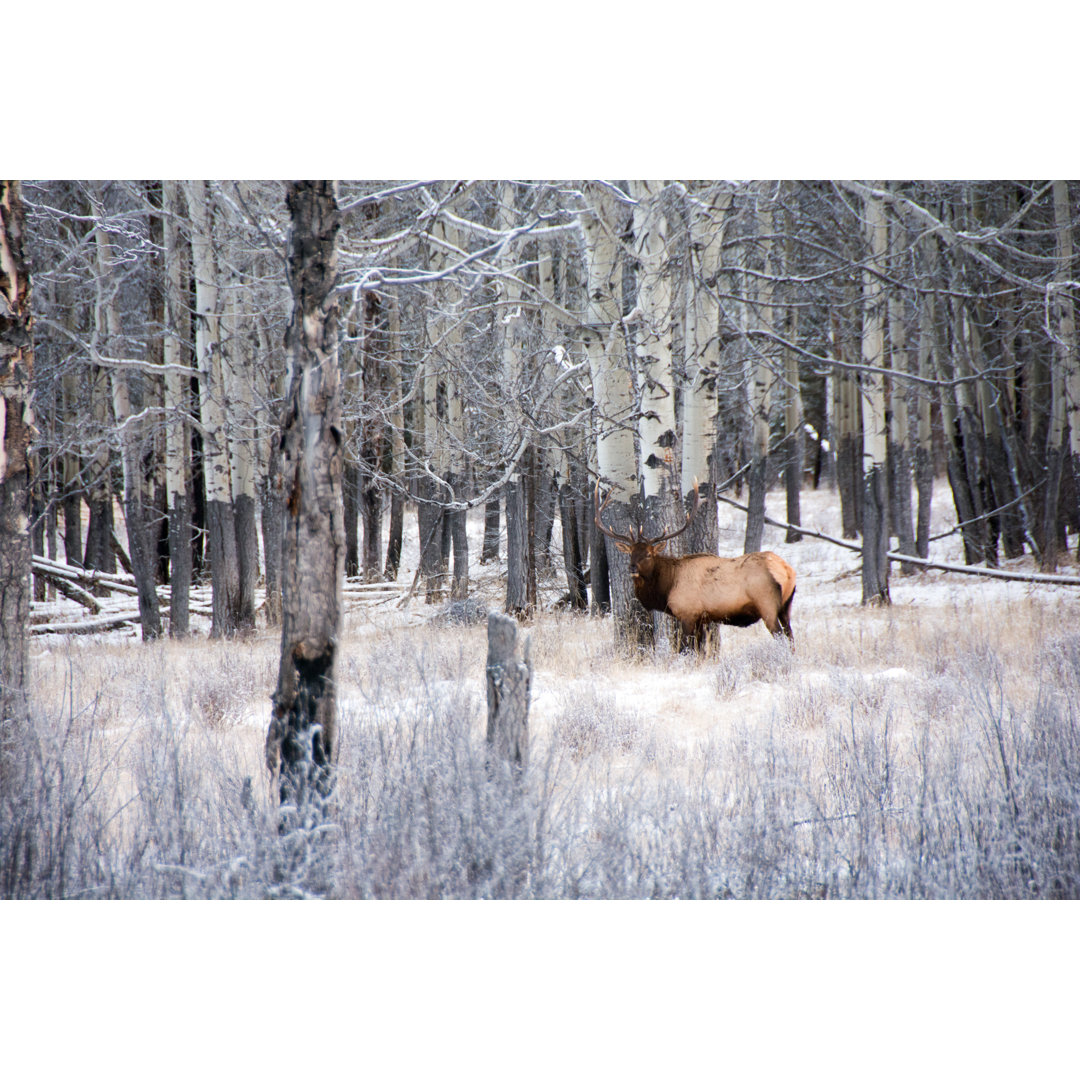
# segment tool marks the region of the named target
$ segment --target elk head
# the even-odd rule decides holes
[[[630,555],[630,573],[640,600],[641,587],[655,572],[656,560],[669,541],[680,535],[689,525],[700,504],[699,484],[694,480],[694,504],[687,513],[685,523],[677,530],[665,532],[654,538],[646,538],[641,527],[631,526],[631,535],[619,534],[608,528],[602,523],[602,513],[611,497],[610,490],[601,505],[599,498],[599,479],[594,494],[596,507],[595,522],[599,530],[614,541],[617,549]]]

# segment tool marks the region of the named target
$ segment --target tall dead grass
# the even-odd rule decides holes
[[[271,634],[235,641],[57,647],[36,659],[35,722],[21,737],[0,798],[0,890],[5,897],[791,897],[1080,897],[1080,637],[1034,597],[996,609],[974,603],[944,609],[806,610],[795,622],[797,650],[772,642],[760,627],[723,631],[719,652],[705,659],[667,652],[643,660],[619,656],[605,621],[562,614],[540,616],[533,625],[532,765],[523,779],[507,775],[484,753],[484,628],[371,628],[346,637],[340,663],[341,753],[333,805],[318,827],[289,830],[272,805],[260,750],[277,663],[277,642]]]

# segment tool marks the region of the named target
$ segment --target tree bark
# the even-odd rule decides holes
[[[17,729],[29,720],[28,680],[29,676],[29,621],[32,553],[29,524],[30,506],[30,451],[34,434],[32,403],[34,356],[30,273],[26,254],[25,213],[18,181],[0,181],[0,780],[6,779]]]
[[[187,201],[192,220],[193,266],[196,284],[196,324],[195,339],[197,362],[202,377],[199,382],[200,416],[205,434],[202,447],[206,497],[205,512],[212,585],[212,637],[227,636],[236,632],[241,623],[240,567],[233,499],[232,472],[228,440],[227,390],[223,369],[217,271],[212,243],[211,211],[204,180],[186,182]]]
[[[266,762],[277,778],[280,803],[296,806],[301,827],[310,820],[305,808],[324,805],[333,788],[332,770],[338,750],[335,674],[336,653],[341,635],[345,548],[342,491],[343,442],[340,375],[338,362],[337,235],[341,223],[333,184],[327,181],[295,181],[288,184],[286,202],[291,218],[287,271],[293,297],[293,310],[286,337],[290,376],[282,433],[283,486],[286,507],[282,575],[283,620],[279,676],[266,743]]]
[[[487,743],[494,753],[518,772],[525,771],[529,762],[529,737],[528,716],[532,670],[529,635],[524,640],[522,660],[517,657],[517,623],[511,616],[492,612],[488,619],[488,652],[486,672],[488,712]]]
[[[480,561],[481,565],[498,560],[500,552],[500,528],[501,518],[499,497],[496,495],[485,503],[485,510],[484,529]]]
[[[751,433],[751,461],[748,477],[748,502],[749,508],[743,553],[761,551],[768,480],[767,473],[770,436],[770,416],[772,404],[772,391],[775,378],[771,363],[770,346],[763,341],[757,346],[758,358],[748,362],[747,382],[748,404]],[[743,293],[748,297],[755,294],[755,303],[747,305],[747,316],[753,326],[771,334],[774,330],[773,287],[771,273],[773,218],[771,205],[762,191],[758,196],[757,229],[761,238],[763,276],[759,278],[755,287],[750,286],[748,277]]]
[[[685,545],[687,551],[716,554],[718,550],[718,525],[716,507],[717,462],[715,453],[718,433],[719,407],[716,380],[720,367],[719,339],[721,311],[716,293],[728,287],[723,268],[722,250],[732,198],[732,191],[725,187],[706,204],[693,199],[688,210],[690,222],[689,273],[686,285],[684,329],[684,384],[682,398],[682,445],[681,492],[685,503],[692,498],[693,485],[698,482],[702,505],[687,531]]]
[[[606,185],[589,184],[585,192],[590,211],[583,218],[588,258],[588,306],[582,336],[590,367],[597,422],[597,472],[604,485],[613,489],[606,525],[624,535],[641,514],[640,483],[631,422],[635,413],[635,395],[627,367],[620,310],[622,266],[618,241],[623,229],[624,214],[617,198]],[[605,567],[616,643],[632,651],[653,647],[653,624],[650,614],[637,602],[629,572],[629,557],[601,534],[595,533],[592,559],[594,608],[603,611]],[[604,547],[606,559],[598,558],[597,546]]]
[[[1070,401],[1070,391],[1076,393],[1077,343],[1074,309],[1068,283],[1072,259],[1071,209],[1068,199],[1068,181],[1054,181],[1053,193],[1058,265],[1053,306],[1057,332],[1051,369],[1052,387],[1051,419],[1047,439],[1046,492],[1043,513],[1043,544],[1041,569],[1045,574],[1056,570],[1060,555],[1062,477],[1065,472],[1066,458],[1070,452],[1069,437],[1070,425],[1080,420],[1080,401]]]
[[[890,532],[889,521],[887,460],[888,435],[885,400],[884,364],[885,360],[884,337],[886,306],[886,296],[882,279],[887,243],[887,229],[883,204],[879,198],[867,197],[864,201],[868,258],[863,274],[863,306],[862,363],[871,369],[862,373],[863,439],[862,451],[863,503],[862,526],[863,537],[862,580],[863,588],[862,603],[879,605],[889,603],[889,563],[887,555]]]
[[[405,428],[401,366],[401,337],[400,312],[397,297],[393,295],[390,300],[389,317],[389,379],[392,402],[391,409],[392,422],[390,471],[393,481],[390,510],[390,516],[384,573],[386,579],[392,581],[396,580],[399,568],[403,533],[405,468]]]

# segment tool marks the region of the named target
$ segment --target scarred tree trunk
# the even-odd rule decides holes
[[[25,253],[25,215],[18,181],[0,181],[0,778],[5,772],[9,757],[9,741],[14,737],[16,726],[27,721],[29,714],[27,695],[31,556],[30,513],[30,451],[33,435],[32,391],[33,379],[33,329],[30,274]]]
[[[287,266],[294,306],[286,337],[289,383],[282,433],[282,473],[286,509],[282,573],[283,620],[279,676],[266,743],[266,762],[276,776],[281,804],[293,804],[300,813],[299,825],[308,820],[303,808],[328,797],[332,789],[332,768],[337,755],[335,683],[336,652],[341,634],[345,548],[342,490],[343,442],[337,336],[338,315],[336,238],[341,223],[333,184],[327,180],[290,182],[285,200],[292,219]]]

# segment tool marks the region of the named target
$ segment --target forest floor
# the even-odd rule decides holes
[[[870,696],[919,683],[969,645],[976,628],[1004,662],[1010,690],[1028,699],[1038,692],[1039,656],[1056,634],[1080,625],[1080,588],[985,578],[935,570],[906,574],[892,563],[889,607],[863,607],[858,553],[812,537],[785,544],[785,530],[766,525],[762,547],[780,552],[799,574],[793,610],[794,654],[776,646],[760,623],[745,629],[723,628],[718,649],[705,658],[674,652],[665,640],[650,657],[634,660],[616,652],[610,618],[594,618],[555,607],[566,586],[560,565],[541,572],[540,609],[522,630],[530,636],[534,671],[530,720],[534,739],[556,735],[586,751],[605,750],[619,759],[684,757],[699,742],[792,715],[806,731],[821,726],[840,681],[859,678]],[[143,646],[137,628],[70,637],[52,633],[34,638],[32,660],[38,698],[58,707],[66,697],[122,729],[144,711],[147,692],[164,695],[176,711],[234,737],[254,776],[264,777],[259,758],[278,666],[279,631],[265,627],[233,641],[210,641],[208,617],[192,614],[193,637]],[[479,727],[484,723],[486,625],[441,624],[441,606],[425,604],[422,591],[402,602],[419,560],[414,514],[407,515],[398,593],[371,601],[348,600],[339,670],[344,739],[352,723],[363,723],[373,670],[382,684],[392,675],[396,693],[411,696],[439,691],[430,678],[440,669],[473,698]],[[484,520],[481,508],[469,520],[472,598],[490,610],[501,610],[505,586],[505,536],[500,562],[477,565]],[[838,538],[842,532],[834,493],[807,490],[802,497],[802,526]],[[720,505],[720,552],[740,554],[745,517],[736,508]],[[934,533],[948,533],[956,521],[947,486],[938,483],[934,504]],[[962,566],[964,553],[959,532],[933,542],[931,560]],[[766,512],[780,521],[785,515],[783,491],[773,491]],[[54,617],[77,609],[64,599],[34,608]],[[1030,556],[1001,564],[1001,569],[1031,574],[1036,569]],[[899,724],[916,717],[917,708],[896,709]],[[557,522],[551,551],[560,551]],[[1076,575],[1072,560],[1060,573]]]
[[[142,644],[136,630],[32,639],[32,668],[41,742],[25,799],[35,851],[60,846],[27,895],[211,896],[232,895],[641,897],[648,896],[835,897],[1080,896],[1080,589],[927,570],[904,575],[893,563],[888,607],[863,607],[858,553],[812,537],[787,545],[783,530],[766,525],[764,547],[780,552],[799,574],[792,618],[794,649],[772,639],[761,625],[723,630],[718,648],[705,657],[673,651],[667,641],[637,659],[616,650],[611,621],[557,608],[565,582],[559,566],[542,573],[540,609],[526,626],[534,669],[529,716],[532,776],[527,813],[484,781],[486,624],[450,625],[418,594],[404,598],[418,558],[415,515],[407,515],[399,591],[390,598],[349,597],[339,664],[341,845],[300,868],[284,894],[262,746],[278,671],[279,631],[265,627],[229,640],[210,640],[206,617],[194,615],[191,639]],[[962,566],[962,546],[947,486],[937,485],[931,559]],[[835,495],[807,490],[802,501],[802,525],[834,537],[841,532]],[[471,567],[472,597],[489,610],[502,610],[505,563]],[[738,509],[720,506],[720,552],[739,554],[745,520]],[[470,517],[470,550],[479,553],[483,515]],[[783,492],[769,495],[768,514],[784,518]],[[23,859],[16,846],[3,856],[14,874]],[[1030,557],[1004,569],[1034,572]],[[56,792],[81,775],[69,799]]]

